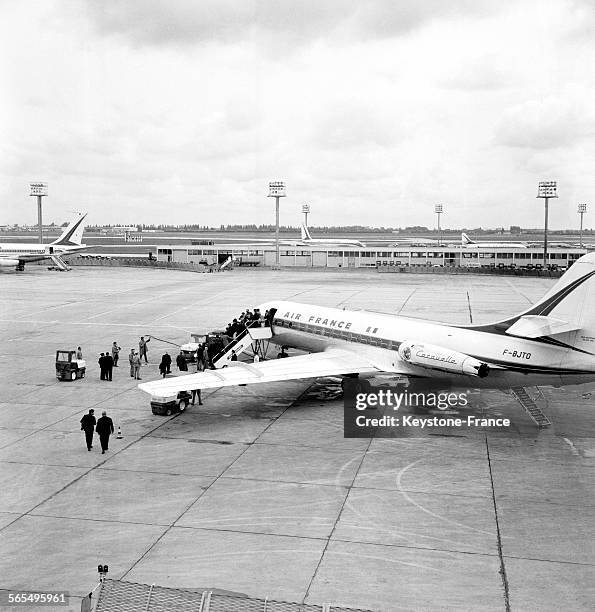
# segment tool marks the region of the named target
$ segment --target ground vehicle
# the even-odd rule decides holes
[[[195,334],[191,334],[193,341],[185,344],[180,347],[182,353],[187,362],[196,362],[196,352],[199,345],[203,345],[206,343],[207,349],[210,359],[222,351],[225,346],[229,343],[230,339],[223,330],[215,330],[205,335]]]
[[[86,363],[83,359],[79,360],[75,359],[76,351],[72,350],[58,350],[56,353],[56,377],[60,380],[70,380],[74,381],[78,378],[84,378],[86,370]]]
[[[151,401],[152,414],[169,416],[171,414],[184,411],[189,404],[192,396],[188,391],[181,391],[175,396],[162,397],[154,396]]]

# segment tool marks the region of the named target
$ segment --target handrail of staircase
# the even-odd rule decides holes
[[[212,358],[211,362],[214,363],[230,350],[233,350],[233,347],[237,345],[242,338],[248,333],[248,328],[256,326],[254,325],[260,322],[256,321],[249,321],[244,329],[230,342],[217,354]]]

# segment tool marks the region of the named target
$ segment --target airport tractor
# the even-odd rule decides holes
[[[152,396],[151,403],[152,413],[156,415],[161,415],[168,416],[175,413],[183,412],[189,404],[192,396],[190,392],[185,391],[181,391],[176,394],[178,395],[166,396]]]
[[[58,350],[56,353],[56,378],[63,381],[68,380],[73,381],[77,379],[85,377],[86,367],[86,361],[81,359],[76,360],[76,351],[72,350]]]

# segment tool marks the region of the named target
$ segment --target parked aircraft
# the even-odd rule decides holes
[[[527,248],[527,244],[523,243],[515,242],[478,242],[471,240],[467,234],[463,232],[461,235],[461,242],[462,246],[469,248]]]
[[[312,238],[309,230],[303,222],[301,225],[301,241],[297,243],[306,246],[310,245],[347,246],[366,247],[361,241],[348,239],[318,238]]]
[[[47,244],[4,243],[0,244],[0,268],[14,267],[18,271],[24,270],[24,264],[50,258],[56,267],[62,270],[69,269],[61,257],[85,249],[87,245],[81,244],[84,227],[83,221],[87,214],[78,213],[76,218],[70,223],[57,240]]]
[[[154,396],[171,396],[180,391],[328,376],[371,378],[380,373],[415,379],[436,379],[454,387],[516,389],[517,398],[529,410],[519,395],[525,386],[540,385],[562,386],[595,381],[595,252],[581,257],[537,303],[519,314],[493,323],[478,325],[455,325],[366,311],[357,312],[284,301],[272,301],[259,306],[261,312],[269,311],[268,339],[275,344],[300,349],[310,354],[250,364],[228,361],[232,351],[248,344],[243,336],[226,346],[226,354],[215,359],[216,365],[227,364],[234,366],[140,384],[138,388]],[[260,337],[268,329],[258,327]]]

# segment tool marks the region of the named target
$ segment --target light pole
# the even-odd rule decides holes
[[[578,211],[577,211],[580,215],[580,248],[583,248],[582,233],[583,235],[583,217],[586,212],[587,208],[587,204],[579,204],[578,207]]]
[[[38,214],[38,225],[39,243],[42,245],[43,241],[42,208],[42,197],[47,196],[48,194],[48,184],[44,182],[30,182],[30,196],[37,196]]]
[[[557,181],[541,181],[538,185],[538,193],[537,198],[541,198],[545,200],[544,238],[543,266],[546,270],[548,265],[547,258],[547,250],[548,242],[547,244],[548,221],[548,210],[549,198],[557,198]]]
[[[310,211],[310,205],[308,204],[303,204],[302,207],[302,212],[304,215],[304,224],[307,229],[308,227],[308,215]]]
[[[439,235],[439,246],[441,246],[442,237],[441,232],[440,220],[440,216],[443,212],[443,205],[441,204],[436,204],[435,207],[435,212],[437,216],[437,224]]]
[[[273,182],[269,182],[269,193],[267,197],[274,197],[276,201],[276,228],[275,233],[276,255],[276,269],[280,268],[279,238],[279,199],[282,197],[286,197],[285,183],[281,181],[275,181]]]

